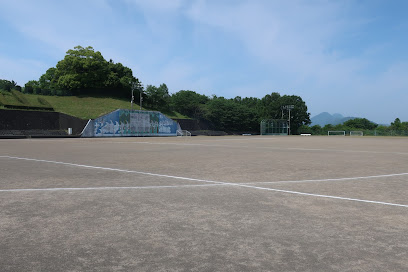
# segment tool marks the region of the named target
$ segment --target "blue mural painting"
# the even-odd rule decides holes
[[[120,109],[90,121],[82,133],[82,137],[99,137],[148,136],[176,136],[177,132],[180,128],[178,123],[159,112],[150,111],[126,110]]]

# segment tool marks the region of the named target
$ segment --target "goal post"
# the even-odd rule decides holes
[[[328,136],[346,136],[346,131],[328,131]]]
[[[350,131],[349,135],[352,136],[363,136],[364,135],[363,131]]]

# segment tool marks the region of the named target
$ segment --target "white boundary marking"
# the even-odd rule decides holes
[[[368,200],[352,198],[343,197],[327,195],[316,194],[299,192],[297,191],[293,191],[277,189],[269,188],[254,186],[239,184],[238,186],[257,189],[262,190],[272,191],[293,194],[318,197],[334,199],[352,201],[367,203],[379,204],[391,206],[395,206],[408,208],[408,205],[385,202]]]
[[[365,203],[378,204],[390,206],[396,206],[401,207],[408,208],[408,205],[387,202],[368,200],[335,196],[318,194],[307,193],[295,191],[286,190],[270,188],[262,187],[239,183],[233,183],[191,178],[168,175],[158,174],[153,173],[130,170],[102,167],[70,163],[37,159],[26,158],[9,156],[0,156],[0,158],[5,158],[30,161],[50,163],[64,165],[86,168],[91,169],[98,169],[110,171],[114,171],[130,173],[134,173],[146,175],[162,177],[185,180],[195,181],[199,181],[207,183],[211,183],[215,185],[227,185],[254,189],[261,190],[278,192],[306,196],[311,196],[316,197],[333,199],[340,200],[352,201]],[[47,189],[8,189],[3,191],[8,192],[33,191],[51,191],[60,190],[64,188],[49,188]],[[74,188],[74,190],[103,190],[103,188],[115,188],[113,187],[94,187],[99,189],[89,188]]]
[[[298,180],[278,181],[265,181],[246,183],[238,183],[241,184],[272,184],[291,183],[303,183],[312,182],[333,181],[343,181],[350,180],[367,179],[380,178],[391,177],[400,176],[404,176],[408,175],[408,173],[398,173],[396,174],[389,174],[370,176],[350,177],[341,178],[321,179],[302,180]]]
[[[355,150],[343,150],[333,149],[311,148],[304,148],[298,147],[294,148],[286,147],[288,148],[280,147],[264,146],[262,147],[256,146],[238,145],[240,146],[234,145],[212,144],[198,143],[176,143],[178,142],[171,143],[149,142],[145,141],[141,142],[126,141],[110,141],[108,142],[106,138],[102,138],[98,139],[92,138],[93,142],[86,141],[86,139],[82,138],[83,142],[87,144],[91,143],[95,143],[99,144],[103,140],[105,140],[104,143],[123,144],[139,144],[162,145],[190,146],[220,147],[241,148],[262,149],[283,150],[306,151],[336,152],[341,153],[356,153],[379,154],[387,154],[404,155],[408,155],[408,152],[397,152],[377,151]],[[212,141],[210,142],[218,141],[241,140],[265,140],[262,138],[256,138],[252,139],[233,139],[205,140],[200,141]],[[25,141],[40,141],[44,139],[25,139]],[[63,139],[53,140],[45,139],[48,141],[63,141],[68,142],[68,140]],[[275,139],[273,138],[264,138],[267,139]],[[75,143],[75,142],[70,140],[70,142]]]
[[[196,143],[170,143],[148,142],[119,142],[121,141],[115,142],[113,141],[109,143],[118,144],[138,144],[161,145],[165,145],[188,146],[195,146],[216,147],[220,147],[241,148],[262,149],[283,150],[306,151],[317,151],[326,152],[349,153],[356,153],[379,154],[391,154],[404,155],[408,155],[408,152],[398,152],[376,151],[354,150],[342,150],[332,149],[310,148],[294,148],[286,147],[288,148],[278,147],[264,146],[262,147],[256,146],[238,145],[240,146],[234,145],[210,144]],[[220,141],[222,140],[217,140]]]
[[[93,169],[97,169],[111,171],[140,174],[145,175],[161,177],[177,179],[183,180],[198,181],[209,183],[224,184],[230,184],[228,183],[215,181],[199,179],[183,177],[168,175],[152,173],[132,170],[129,170],[113,168],[94,166],[78,164],[63,162],[46,160],[38,159],[27,158],[8,156],[0,156],[0,158],[5,158],[30,161],[41,162],[56,164],[65,165],[84,168]]]
[[[112,187],[86,187],[68,188],[70,187],[64,188],[42,188],[22,189],[1,189],[0,192],[20,192],[43,191],[73,191],[96,190],[110,190],[133,189],[156,189],[169,188],[200,187],[223,186],[223,184],[197,184],[193,185],[165,185],[159,186],[161,185],[155,186],[140,186]]]

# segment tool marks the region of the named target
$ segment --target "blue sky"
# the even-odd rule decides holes
[[[324,111],[351,116],[365,117],[375,122],[388,124],[398,117],[403,121],[408,121],[408,16],[408,1],[350,0],[335,1],[323,0],[275,0],[68,0],[0,0],[0,78],[14,80],[23,86],[28,80],[37,79],[48,69],[64,58],[66,51],[77,45],[93,47],[105,57],[130,67],[144,85],[166,83],[172,93],[181,90],[193,90],[202,94],[222,96],[229,98],[237,96],[261,98],[271,92],[301,96],[306,103],[312,116]]]

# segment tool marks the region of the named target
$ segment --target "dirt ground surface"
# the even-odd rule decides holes
[[[120,138],[88,139],[36,139],[0,140],[0,271],[408,271],[408,138],[321,136],[225,136],[219,137]]]

